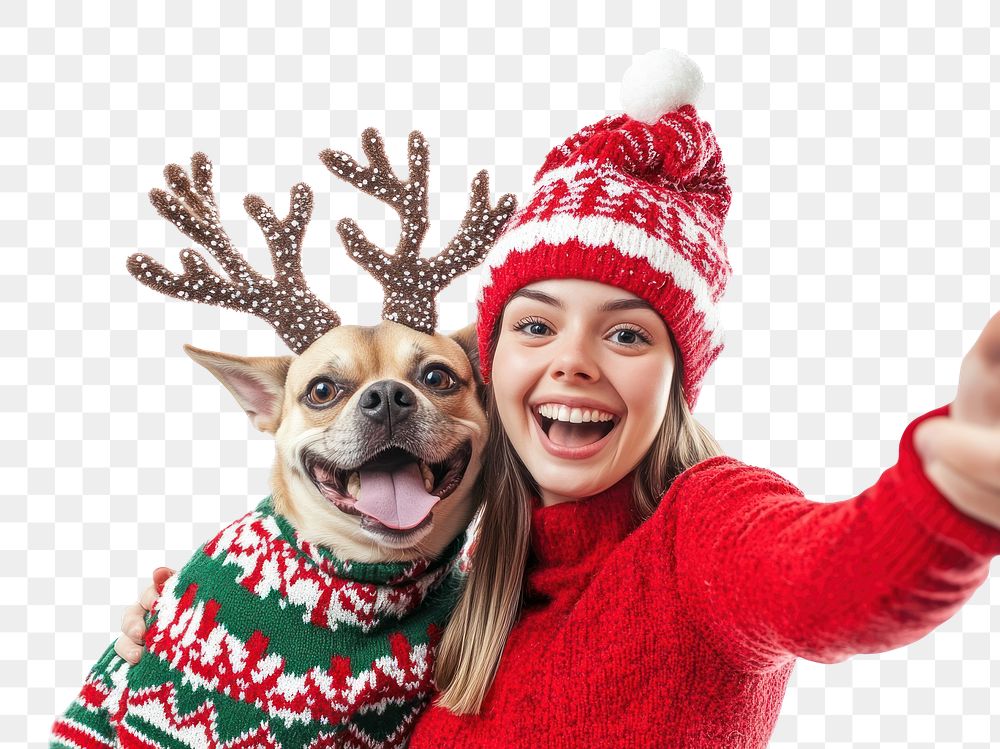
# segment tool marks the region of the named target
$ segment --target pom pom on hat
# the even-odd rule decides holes
[[[657,50],[645,54],[636,60],[623,76],[621,92],[623,108],[629,117],[652,125],[662,116],[686,104],[694,104],[703,87],[703,78],[700,69],[689,57],[673,50]]]

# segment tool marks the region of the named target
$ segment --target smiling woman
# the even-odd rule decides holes
[[[717,310],[731,272],[722,232],[731,197],[718,144],[691,104],[702,80],[692,61],[673,52],[657,52],[642,57],[625,76],[626,112],[589,125],[552,150],[536,177],[535,194],[513,217],[494,249],[479,305],[480,368],[491,383],[487,404],[492,427],[484,461],[485,505],[468,580],[442,641],[435,675],[442,696],[415,724],[410,749],[450,746],[763,747],[768,743],[796,657],[830,663],[911,643],[952,615],[982,582],[1000,545],[1000,532],[962,513],[931,483],[913,443],[917,424],[948,409],[920,416],[902,435],[899,462],[852,501],[814,503],[778,474],[726,456],[691,416],[705,372],[723,348]]]
[[[442,644],[437,674],[442,704],[458,712],[478,712],[520,607],[533,529],[542,519],[532,512],[532,501],[545,508],[600,496],[616,486],[630,496],[635,519],[649,518],[678,473],[722,452],[715,440],[690,416],[706,370],[723,349],[717,307],[731,273],[722,231],[732,196],[712,127],[698,117],[693,105],[702,85],[701,72],[689,58],[669,50],[641,57],[625,76],[626,111],[584,128],[551,151],[536,175],[535,194],[512,218],[487,261],[492,269],[480,297],[479,330],[482,375],[493,381],[488,410],[504,427],[493,431],[483,468],[488,498],[472,574]],[[590,423],[583,427],[583,409],[591,411]]]
[[[628,494],[636,517],[650,517],[673,478],[687,468],[723,452],[712,436],[692,417],[682,389],[681,353],[661,314],[647,300],[621,288],[591,280],[564,278],[534,282],[514,292],[491,327],[488,345],[494,377],[487,402],[488,419],[504,428],[491,430],[483,463],[487,496],[509,498],[509,502],[487,501],[470,579],[443,640],[436,673],[443,694],[439,703],[461,713],[478,711],[512,627],[520,615],[527,580],[513,571],[526,568],[539,509],[599,496],[617,486],[616,512],[626,510],[623,501]]]

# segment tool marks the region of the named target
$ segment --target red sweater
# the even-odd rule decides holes
[[[917,422],[949,410],[944,407],[919,417],[903,432],[897,464],[885,471],[874,486],[852,499],[830,503],[812,502],[778,474],[723,456],[703,461],[677,478],[652,517],[637,527],[628,511],[629,478],[592,499],[535,509],[532,521],[533,560],[527,572],[525,609],[509,638],[495,680],[479,716],[457,716],[434,706],[419,717],[409,748],[484,747],[564,749],[570,747],[767,747],[796,657],[832,664],[858,653],[881,652],[912,643],[952,616],[986,578],[991,557],[1000,553],[1000,532],[957,511],[926,477],[911,437]]]

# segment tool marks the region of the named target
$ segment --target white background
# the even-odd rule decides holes
[[[316,189],[316,210],[305,240],[304,263],[312,286],[349,323],[378,321],[381,289],[347,260],[333,227],[341,216],[356,216],[373,241],[395,246],[396,216],[332,177],[316,157],[327,146],[361,155],[358,137],[365,126],[379,127],[395,165],[404,166],[407,133],[420,128],[431,142],[431,226],[424,249],[436,252],[457,228],[475,171],[488,167],[493,190],[525,197],[547,150],[580,128],[619,108],[619,80],[635,55],[664,46],[685,50],[701,66],[707,83],[698,109],[718,133],[734,195],[726,232],[734,274],[722,311],[728,348],[710,371],[695,413],[735,458],[774,469],[820,501],[853,497],[896,461],[898,438],[912,417],[952,400],[961,358],[997,306],[992,148],[998,142],[996,25],[987,3],[786,2],[741,4],[715,0],[682,2],[496,3],[336,3],[337,11],[229,3],[221,16],[214,3],[32,2],[0,5],[0,412],[0,488],[0,746],[42,746],[54,715],[64,710],[155,565],[178,565],[221,524],[238,516],[265,495],[273,443],[253,430],[226,391],[182,354],[181,344],[249,354],[283,353],[269,326],[239,314],[167,299],[137,285],[123,268],[130,252],[146,251],[174,268],[187,240],[154,213],[145,192],[163,184],[162,167],[203,149],[214,161],[222,217],[235,243],[266,269],[265,244],[240,204],[248,191],[260,194],[284,215],[290,186],[303,179]],[[1000,683],[1000,587],[995,573],[955,617],[912,647],[832,666],[799,662],[784,702],[772,747],[986,747],[999,742]],[[440,296],[441,329],[453,330],[471,319],[478,278],[471,273]]]

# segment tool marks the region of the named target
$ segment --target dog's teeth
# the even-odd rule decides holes
[[[419,465],[424,482],[425,490],[430,493],[434,484],[434,479],[433,474],[429,466],[425,462],[420,462]]]
[[[359,498],[361,489],[361,482],[359,472],[351,472],[348,477],[347,484],[347,490],[350,495],[356,499]]]

